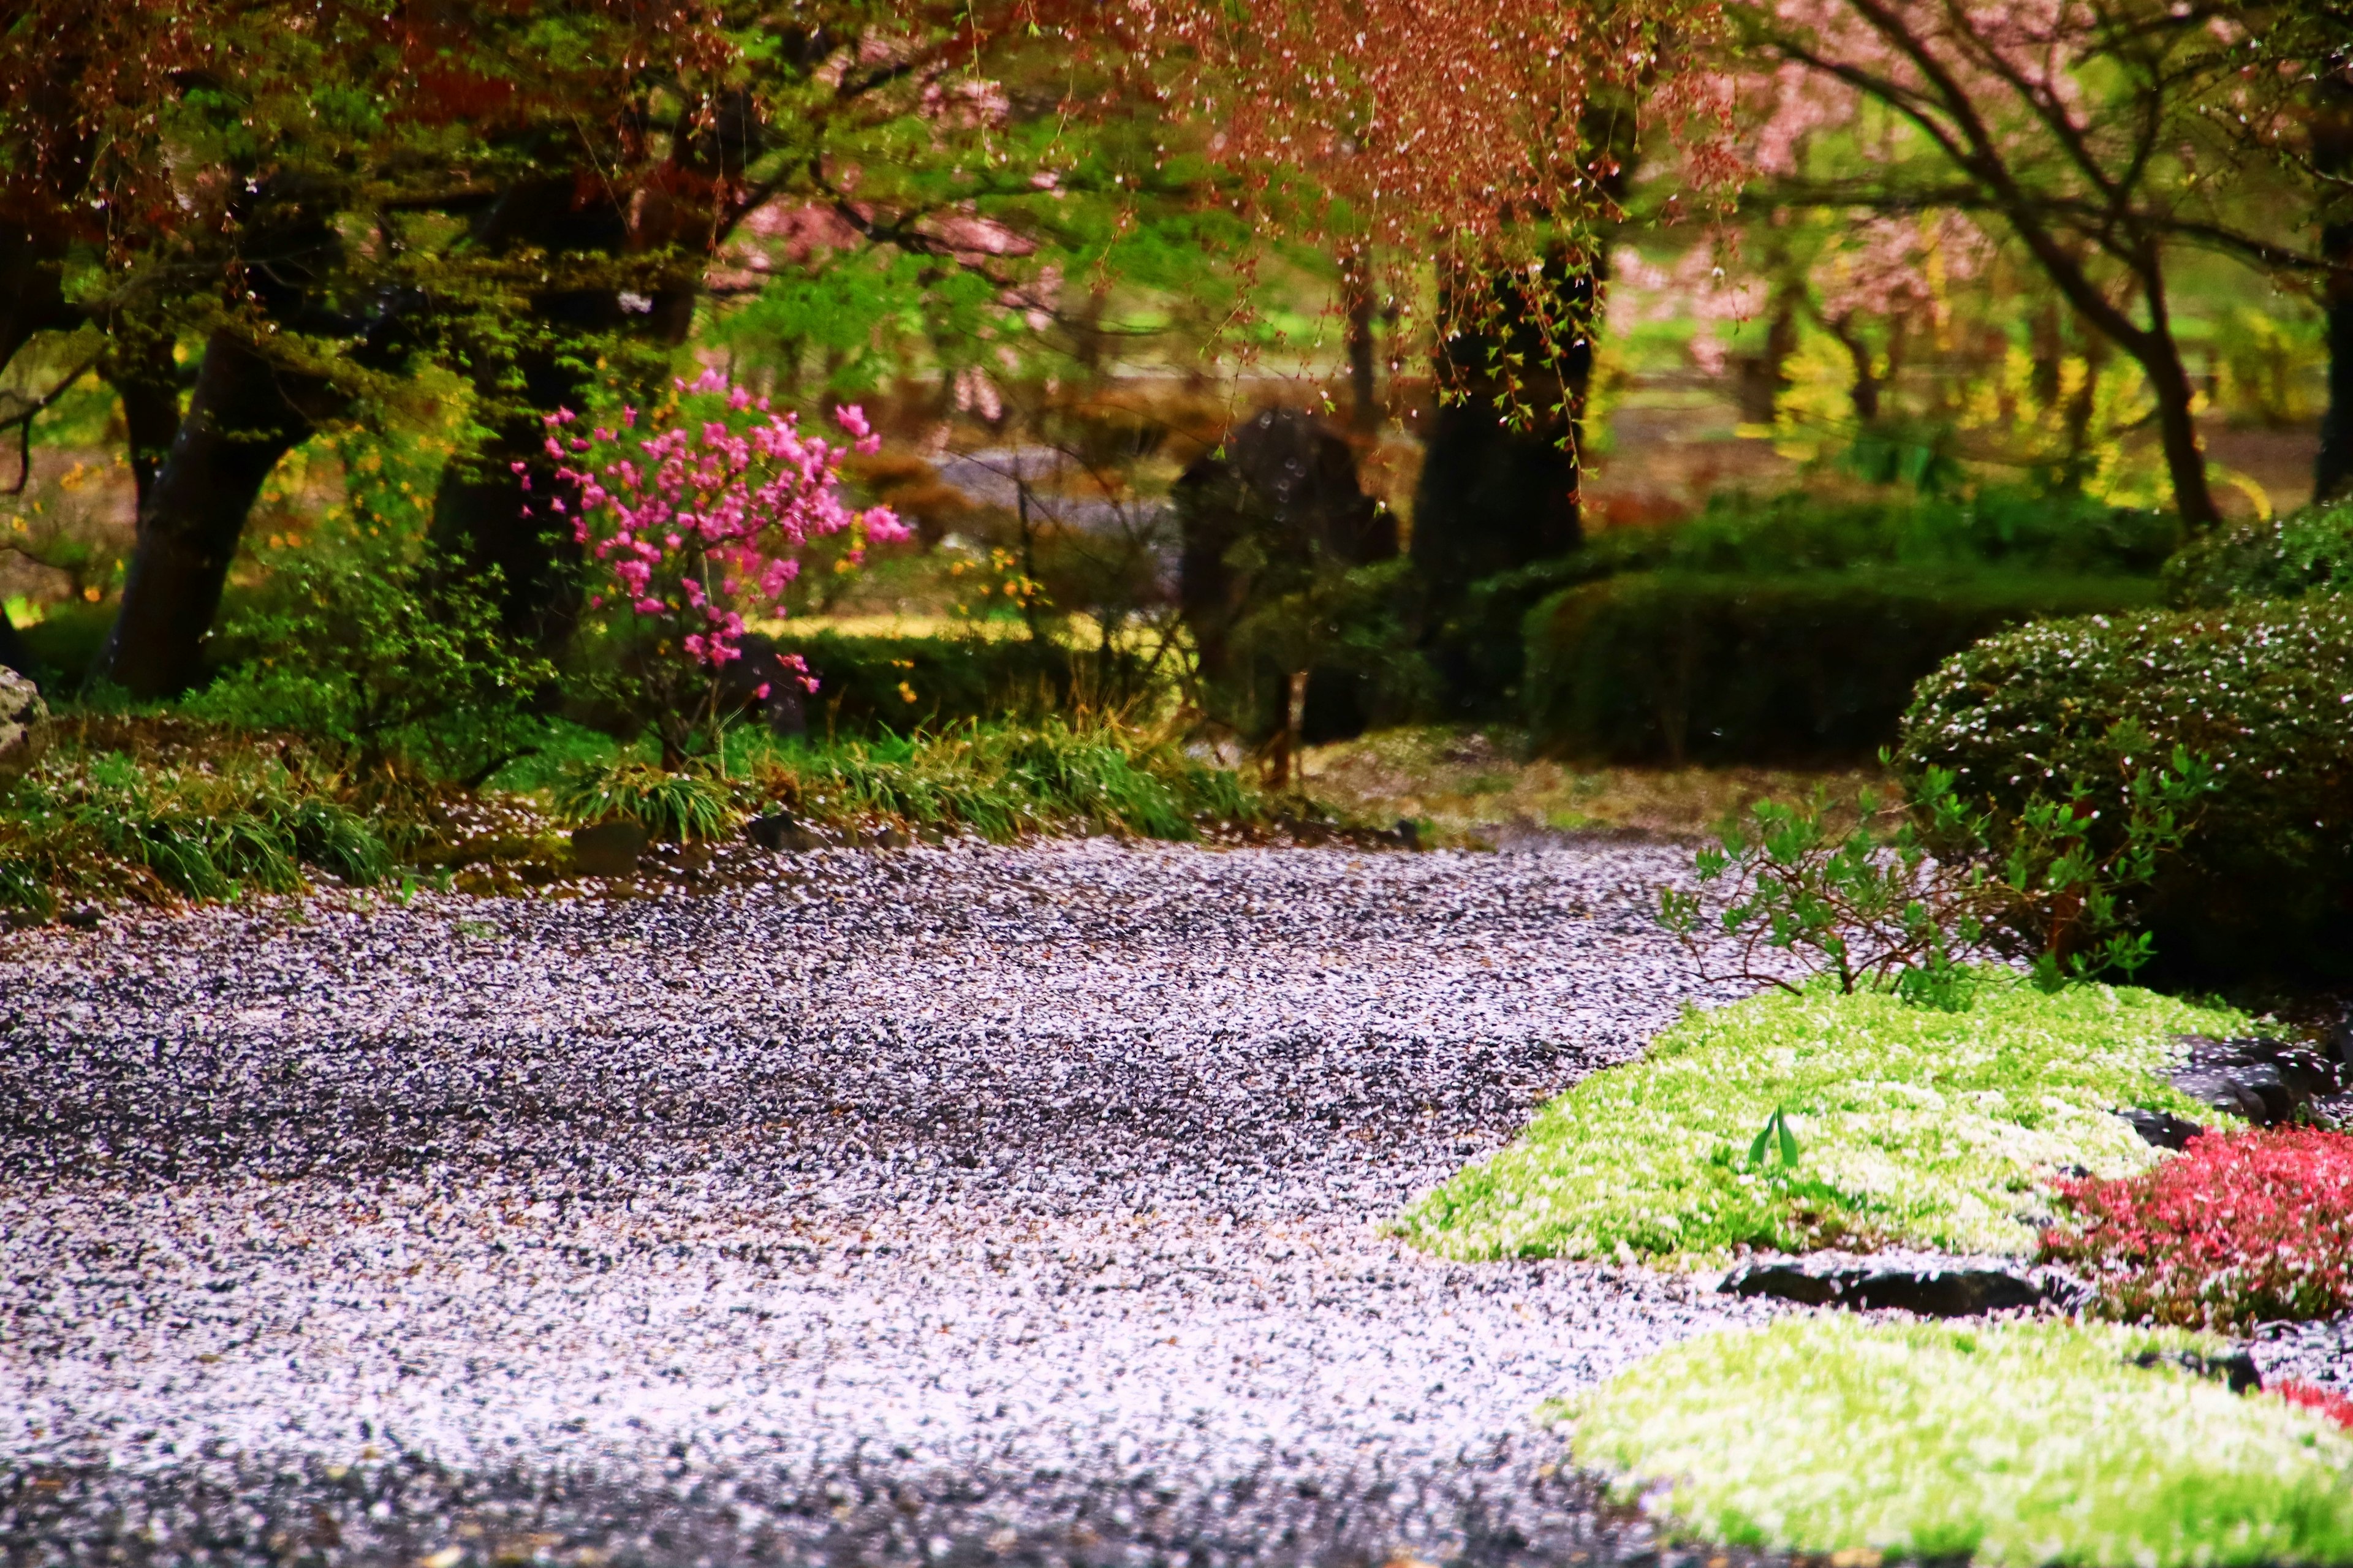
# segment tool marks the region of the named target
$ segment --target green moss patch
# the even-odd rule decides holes
[[[1546,1413],[1569,1422],[1577,1463],[1608,1469],[1683,1531],[1715,1542],[1813,1552],[1871,1552],[1921,1559],[1967,1558],[1979,1564],[2147,1565],[2353,1562],[2353,1443],[2320,1415],[2268,1394],[2238,1395],[2164,1359],[2211,1346],[2189,1335],[2032,1322],[1977,1328],[1883,1325],[1830,1316],[1695,1339],[1648,1361],[1591,1394]]]
[[[2245,1032],[2246,1019],[2128,988],[2074,987],[2054,995],[1989,975],[1968,1013],[1929,1011],[1883,994],[1770,995],[1686,1017],[1658,1038],[1642,1061],[1596,1074],[1541,1109],[1523,1137],[1419,1200],[1398,1224],[1417,1245],[1449,1257],[1662,1258],[1696,1263],[1722,1259],[1737,1246],[1786,1250],[1896,1244],[1963,1251],[2027,1253],[2045,1187],[2066,1166],[2113,1176],[2147,1168],[2155,1154],[2113,1110],[2143,1106],[2212,1119],[2161,1079],[2172,1034]],[[1801,1146],[1796,1165],[1747,1161],[1754,1138],[1778,1108]]]

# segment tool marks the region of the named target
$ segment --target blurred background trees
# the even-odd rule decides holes
[[[216,6],[0,0],[0,663],[37,673],[62,702],[162,704],[262,731],[339,730],[361,758],[484,780],[537,746],[639,743],[648,717],[619,702],[545,418],[656,407],[707,371],[813,423],[857,404],[882,439],[844,466],[849,505],[890,508],[913,536],[864,554],[818,539],[745,646],[765,671],[806,659],[815,693],[727,689],[780,735],[903,733],[1043,709],[1152,712],[1288,785],[1303,747],[1406,721],[1510,726],[1536,752],[1646,763],[1855,763],[1894,738],[1915,682],[1981,636],[2057,614],[2146,610],[2167,595],[2162,563],[2332,496],[2353,470],[2353,98],[2345,17],[2328,6],[2064,0],[1974,11],[1930,0],[1293,0],[1247,9],[819,1],[789,10],[637,0]]]

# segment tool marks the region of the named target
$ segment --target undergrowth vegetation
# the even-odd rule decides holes
[[[1267,822],[1278,804],[1231,772],[1189,756],[1172,731],[1132,727],[1114,721],[1049,717],[1031,726],[956,725],[936,734],[848,742],[828,748],[786,747],[754,763],[750,788],[757,798],[797,816],[817,820],[874,817],[921,827],[968,832],[999,842],[1035,833],[1075,830],[1122,832],[1157,839],[1191,840],[1208,825],[1234,829]]]
[[[2240,1331],[2260,1321],[2327,1318],[2353,1309],[2353,1136],[2316,1129],[2291,1127],[2194,1138],[2183,1154],[2121,1180],[2073,1180],[2059,1188],[2068,1222],[2045,1235],[2043,1253],[2090,1276],[2100,1310],[2115,1317]]]
[[[41,762],[7,789],[0,814],[0,907],[47,916],[80,900],[225,899],[245,890],[296,892],[315,870],[360,885],[377,882],[393,869],[399,813],[386,816],[382,800],[363,805],[343,775],[295,742],[265,749],[229,743],[195,726],[98,721],[67,727]]]
[[[2164,1080],[2171,1035],[2246,1033],[2246,1018],[2133,989],[2080,984],[2050,994],[2000,971],[1981,972],[1969,1012],[1917,1007],[1883,990],[1840,994],[1826,984],[1684,1016],[1637,1062],[1594,1074],[1541,1109],[1520,1139],[1422,1197],[1398,1222],[1403,1235],[1432,1253],[1469,1259],[1527,1257],[1717,1261],[1741,1247],[1792,1251],[1895,1243],[1957,1251],[2031,1252],[2047,1187],[2066,1166],[2118,1177],[2146,1169],[2157,1156],[2114,1110],[2136,1106],[2211,1118]],[[1750,1159],[1758,1133],[1778,1113],[1796,1138],[1799,1159]]]
[[[1873,1324],[1836,1316],[1783,1321],[1759,1331],[1725,1331],[1676,1346],[1550,1415],[1569,1423],[1577,1462],[1614,1471],[1624,1492],[1645,1497],[1677,1531],[1720,1543],[1812,1552],[1860,1552],[2013,1568],[2063,1563],[2092,1568],[2345,1561],[2353,1557],[2353,1443],[2320,1413],[2269,1394],[2239,1395],[2189,1368],[2222,1347],[2187,1334],[2042,1322],[1969,1326]]]

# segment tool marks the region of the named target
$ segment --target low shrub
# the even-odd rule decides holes
[[[970,832],[1001,842],[1029,834],[1073,830],[1124,832],[1161,839],[1191,840],[1205,824],[1244,827],[1268,819],[1275,806],[1232,772],[1190,757],[1171,732],[1134,728],[1113,721],[1050,717],[1034,725],[966,724],[931,735],[783,749],[752,765],[752,795],[767,805],[818,822],[888,819],[913,826]]]
[[[2094,1283],[2100,1310],[2119,1318],[2238,1331],[2260,1321],[2331,1317],[2353,1308],[2353,1136],[2304,1127],[2195,1137],[2182,1155],[2126,1178],[2066,1182],[2058,1190],[2069,1219],[2043,1237],[2043,1256],[2084,1271]]]
[[[2026,1568],[2058,1563],[2094,1568],[2353,1561],[2353,1441],[2316,1413],[2263,1394],[2241,1395],[2180,1364],[2219,1355],[2219,1342],[2181,1333],[2042,1322],[1978,1325],[1873,1323],[1829,1316],[1785,1320],[1761,1331],[1728,1331],[1684,1342],[1546,1415],[1568,1423],[1576,1462],[1612,1471],[1622,1494],[1640,1498],[1677,1533],[1726,1545]]]
[[[1535,744],[1556,754],[1622,762],[1717,763],[1866,758],[1894,739],[1916,682],[1955,652],[2001,628],[2051,616],[2131,608],[2155,600],[2149,579],[1989,574],[1936,574],[1896,566],[1769,576],[1666,570],[1630,574],[1560,591],[1528,615],[1524,700]]]
[[[395,860],[379,824],[357,808],[342,779],[303,756],[248,748],[171,762],[137,758],[125,752],[69,739],[0,796],[0,904],[48,918],[69,899],[126,899],[159,904],[178,898],[216,900],[249,888],[280,893],[301,889],[308,868],[355,883],[373,884],[389,873]]]
[[[1958,795],[1975,807],[2015,815],[2034,794],[2079,795],[2092,841],[2111,847],[2126,818],[2130,783],[2152,760],[2182,749],[2212,767],[2214,785],[2187,825],[2179,852],[2159,859],[2135,921],[2154,936],[2160,973],[2221,976],[2353,973],[2353,604],[2326,595],[2283,603],[2065,620],[2030,626],[1988,639],[1945,663],[1920,685],[1894,754],[1899,776],[1915,783],[1930,768],[1950,769]]]
[[[621,819],[638,824],[655,840],[676,843],[718,838],[733,826],[735,818],[725,785],[700,773],[668,770],[633,756],[586,761],[570,768],[552,791],[554,805],[563,818],[580,826]]]
[[[2168,513],[2111,507],[2079,497],[1989,487],[1971,495],[1937,496],[1905,491],[1841,500],[1806,490],[1763,497],[1735,491],[1712,496],[1701,514],[1678,525],[1616,528],[1592,535],[1577,552],[1476,582],[1431,633],[1457,685],[1485,695],[1481,717],[1518,716],[1536,697],[1525,684],[1532,654],[1527,630],[1530,611],[1563,590],[1631,574],[1662,572],[1755,581],[1855,573],[1963,584],[1991,575],[2049,580],[2140,578],[2154,574],[2179,540],[2179,522]],[[2106,598],[2065,600],[2079,609],[2148,601],[2149,590],[2112,589]],[[1694,757],[1708,750],[1696,731],[1688,736]]]
[[[2168,765],[2149,766],[2129,781],[2122,828],[2096,848],[2089,838],[2081,798],[2031,795],[2015,819],[1971,810],[1956,795],[1949,771],[1930,767],[1891,829],[1881,826],[1881,799],[1866,789],[1845,825],[1829,819],[1823,793],[1800,805],[1761,800],[1697,854],[1694,889],[1662,888],[1659,920],[1692,950],[1705,975],[1724,945],[1735,952],[1738,977],[1798,993],[1800,975],[1830,978],[1842,993],[1877,986],[1916,1002],[1958,1011],[1970,1005],[1976,985],[1962,960],[1981,948],[2026,962],[2043,990],[2114,971],[2128,978],[2151,958],[2150,935],[2126,933],[2131,902],[2147,886],[2161,856],[2179,847],[2185,816],[2211,788],[2211,771],[2179,752]]]
[[[2316,1412],[2343,1428],[2353,1429],[2353,1398],[2329,1390],[2287,1379],[2274,1385],[2273,1392],[2292,1405]]]
[[[2163,574],[2169,603],[2189,607],[2215,607],[2244,600],[2293,598],[2317,592],[2342,593],[2353,588],[2353,501],[2341,501],[2261,520],[2252,520],[2215,529],[2191,542],[2165,563]]]
[[[799,655],[819,685],[807,701],[811,733],[857,736],[943,729],[976,720],[1031,719],[1066,711],[1104,689],[1134,689],[1140,661],[1122,651],[1108,656],[1122,667],[1106,676],[1098,667],[1101,656],[1030,639],[941,637],[890,637],[802,632],[788,625],[776,641],[779,652]]]
[[[2068,1165],[2116,1177],[2146,1169],[2157,1156],[2114,1110],[2139,1106],[2211,1118],[2164,1080],[2173,1035],[2245,1033],[2246,1019],[2131,989],[2086,984],[2049,994],[1998,971],[1978,975],[1973,1008],[1962,1014],[1913,1006],[1889,993],[1818,987],[1689,1015],[1657,1038],[1641,1061],[1596,1073],[1541,1108],[1521,1137],[1416,1202],[1397,1226],[1418,1247],[1458,1259],[1533,1257],[1721,1260],[1741,1247],[1791,1251],[1887,1242],[1957,1251],[2031,1252],[2040,1193]],[[1801,1146],[1798,1162],[1761,1163],[1745,1157],[1777,1112]]]

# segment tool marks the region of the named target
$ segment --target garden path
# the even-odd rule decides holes
[[[0,1552],[402,1562],[798,1559],[831,1563],[1593,1561],[1656,1551],[1638,1516],[1605,1510],[1531,1410],[1697,1328],[1762,1314],[1683,1280],[1546,1261],[1461,1267],[1415,1255],[1381,1233],[1382,1221],[1585,1072],[1627,1057],[1704,986],[1649,920],[1650,889],[1683,858],[1635,844],[1472,856],[1124,847],[1100,842],[798,857],[765,885],[640,902],[314,901],[300,910],[223,910],[7,939],[0,958]]]

